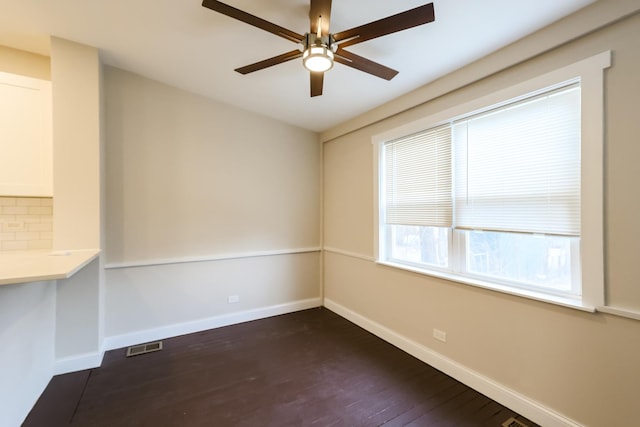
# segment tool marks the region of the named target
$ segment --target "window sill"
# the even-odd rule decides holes
[[[377,264],[400,269],[424,275],[473,286],[507,294],[526,298],[542,302],[548,303],[592,313],[596,313],[596,308],[585,304],[579,299],[552,295],[525,289],[514,288],[503,285],[465,277],[449,273],[425,270],[391,262],[376,260]]]

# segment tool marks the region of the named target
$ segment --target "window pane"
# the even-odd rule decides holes
[[[425,264],[433,266],[444,267],[448,266],[448,253],[449,229],[442,227],[417,226],[395,225],[388,225],[387,234],[388,244],[387,246],[390,259],[400,260],[418,264]]]
[[[566,292],[571,292],[572,288],[571,267],[571,243],[574,238],[559,236],[546,236],[518,233],[491,232],[481,231],[468,231],[467,236],[467,269],[469,273],[555,290]]]

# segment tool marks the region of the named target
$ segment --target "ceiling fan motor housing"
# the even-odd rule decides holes
[[[333,67],[334,57],[334,53],[338,46],[332,42],[332,35],[324,35],[318,38],[318,35],[311,33],[306,33],[302,44],[303,60],[304,67],[313,72],[324,72],[329,70]]]
[[[312,46],[316,46],[320,45],[325,47],[336,53],[338,46],[335,42],[333,35],[323,35],[319,37],[314,33],[305,33],[304,39],[302,40],[300,50],[303,52],[308,48]]]

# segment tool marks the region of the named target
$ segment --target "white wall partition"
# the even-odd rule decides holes
[[[3,403],[0,419],[0,425],[20,425],[54,373],[82,369],[99,365],[101,359],[100,344],[100,290],[98,261],[94,261],[88,269],[67,280],[0,286],[0,340],[5,346],[0,352],[1,377],[0,386],[0,399]],[[71,249],[100,248],[100,166],[99,80],[100,64],[97,49],[53,37],[51,41],[52,59],[0,46],[0,70],[13,72],[39,78],[52,79],[53,96],[54,192],[54,248]]]
[[[101,64],[97,48],[53,37],[51,41],[51,69],[53,92],[53,135],[54,153],[53,250],[103,249],[103,242],[101,236],[101,213],[103,206],[101,154],[102,148],[101,97]],[[102,328],[102,274],[98,261],[94,261],[76,276],[57,282],[56,374],[99,366],[102,358],[101,342]]]
[[[0,414],[0,426],[17,426],[21,424],[33,405],[47,385],[53,373],[55,344],[55,316],[56,304],[55,282],[38,282],[34,283],[0,286],[0,342],[3,346],[0,350],[0,372],[2,379],[0,383],[0,400],[2,407]]]

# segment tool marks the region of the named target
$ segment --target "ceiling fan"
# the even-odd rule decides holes
[[[428,4],[347,30],[334,33],[330,33],[331,0],[310,0],[310,31],[302,35],[218,1],[212,0],[204,0],[202,6],[249,24],[301,45],[298,49],[236,69],[240,74],[246,74],[302,57],[304,66],[310,71],[310,97],[322,95],[323,88],[324,72],[332,68],[334,61],[353,68],[390,81],[399,72],[390,68],[350,52],[344,48],[372,39],[432,22],[435,18],[433,3]]]

